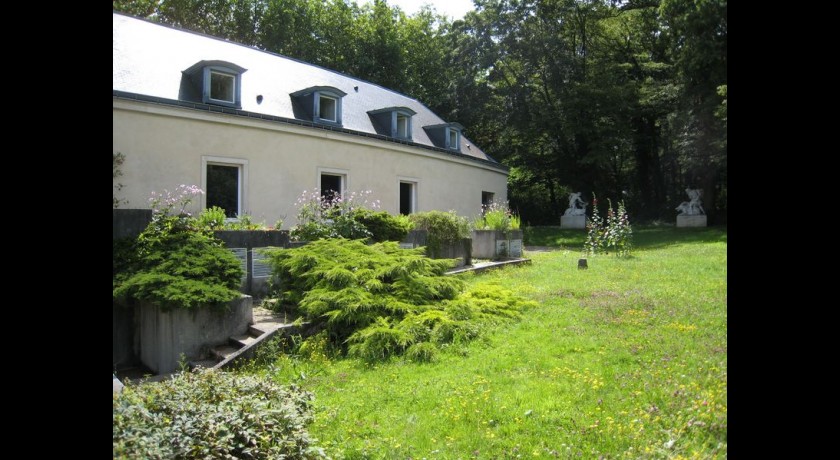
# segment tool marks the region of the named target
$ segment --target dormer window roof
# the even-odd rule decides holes
[[[412,117],[417,113],[413,110],[406,107],[388,107],[367,112],[373,121],[376,131],[381,134],[399,139],[412,140]]]
[[[241,108],[241,75],[248,70],[230,62],[217,60],[202,60],[182,72],[190,80],[200,96],[203,103],[237,108]]]
[[[291,94],[291,96],[303,110],[304,117],[309,119],[315,123],[337,125],[342,126],[342,98],[347,94],[338,88],[327,86],[316,86],[301,90]]]
[[[465,128],[460,123],[454,122],[425,126],[423,127],[426,131],[430,139],[435,146],[461,152],[460,151],[460,139],[462,131]]]

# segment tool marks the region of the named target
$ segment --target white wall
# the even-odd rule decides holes
[[[230,116],[147,103],[114,99],[113,117],[113,151],[124,153],[123,176],[114,181],[125,185],[116,196],[130,200],[123,208],[149,208],[148,199],[152,191],[173,190],[180,184],[202,185],[202,156],[223,157],[248,161],[243,206],[255,221],[273,225],[278,218],[285,216],[284,229],[296,224],[295,202],[302,192],[319,186],[319,168],[347,170],[349,191],[371,190],[373,199],[381,200],[381,209],[396,215],[399,210],[399,178],[417,178],[417,211],[454,209],[460,215],[470,217],[480,214],[482,191],[493,192],[497,200],[507,200],[507,174],[501,169],[430,150],[353,135],[269,121]],[[189,211],[197,212],[204,208],[205,201],[203,196]]]

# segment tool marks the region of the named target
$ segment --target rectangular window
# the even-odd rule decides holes
[[[241,166],[237,165],[218,164],[208,163],[206,166],[206,208],[217,206],[223,209],[227,218],[236,218],[241,212]]]
[[[396,136],[400,138],[407,139],[410,137],[410,132],[409,117],[405,115],[401,114],[397,114],[396,119]]]
[[[412,182],[408,182],[400,181],[400,193],[399,210],[400,214],[407,215],[416,212],[416,183]]]
[[[490,192],[482,191],[481,200],[481,202],[483,207],[489,206],[492,202],[494,198],[494,193]]]
[[[214,71],[210,71],[210,99],[235,104],[235,77],[236,76]]]
[[[337,122],[337,100],[333,98],[322,95],[319,98],[319,118],[326,121]]]
[[[459,150],[458,131],[454,129],[448,129],[448,148],[456,150]]]
[[[331,200],[340,197],[344,188],[345,176],[334,174],[322,173],[320,179],[321,198]]]

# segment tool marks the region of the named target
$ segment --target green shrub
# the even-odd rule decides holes
[[[152,220],[131,246],[125,243],[115,243],[115,249],[114,270],[113,296],[115,300],[129,301],[134,300],[148,301],[164,308],[193,308],[204,305],[220,307],[241,295],[238,290],[243,273],[239,261],[210,231],[199,228],[197,220],[183,211],[191,199],[189,195],[199,193],[200,189],[188,187],[173,198],[168,192],[162,206],[155,206]],[[178,204],[182,207],[177,215],[169,214]],[[117,257],[125,259],[117,262]]]
[[[365,226],[370,233],[370,238],[372,242],[395,241],[402,241],[413,227],[413,224],[408,216],[401,215],[393,216],[387,212],[383,211],[373,211],[366,209],[361,209],[356,215],[356,219]]]
[[[225,224],[226,215],[224,209],[217,206],[213,206],[202,211],[198,217],[198,225],[202,228],[213,230],[221,230]]]
[[[446,212],[438,211],[429,211],[425,212],[412,214],[409,217],[414,224],[414,229],[427,231],[427,244],[429,255],[433,257],[439,256],[443,244],[451,244],[470,237],[470,230],[469,221],[464,217],[459,216],[453,211]]]
[[[360,212],[379,208],[378,200],[369,201],[370,191],[346,193],[342,195],[323,196],[317,187],[311,192],[304,191],[295,203],[299,207],[297,217],[298,223],[290,232],[291,238],[296,241],[313,241],[326,238],[362,239],[370,237],[371,233],[358,218]]]
[[[212,370],[199,370],[175,375],[172,379],[137,386],[129,384],[113,397],[113,459],[199,459],[222,458],[263,459],[299,459],[324,458],[323,453],[309,435],[306,426],[312,422],[312,407],[313,395],[296,387],[283,387],[269,379]]]
[[[251,216],[246,213],[238,216],[237,219],[228,220],[224,210],[217,206],[213,206],[202,211],[197,218],[197,224],[199,228],[209,230],[267,230],[265,223],[253,223]],[[277,222],[282,226],[282,219]]]
[[[345,347],[348,354],[369,361],[379,360],[404,353],[413,348],[409,358],[415,360],[433,359],[438,347],[453,343],[464,343],[478,336],[483,325],[514,317],[529,304],[511,292],[483,284],[464,294],[464,283],[457,278],[445,275],[445,271],[452,266],[452,260],[435,260],[422,256],[423,249],[400,249],[396,241],[367,245],[357,240],[332,239],[312,242],[300,248],[267,250],[271,266],[281,289],[276,292],[282,302],[295,304],[310,322],[325,329],[334,348]]]
[[[489,205],[482,205],[482,216],[473,220],[473,227],[477,230],[489,230],[502,231],[506,232],[512,230],[516,230],[520,228],[520,218],[509,209],[507,202],[499,202],[494,200]]]

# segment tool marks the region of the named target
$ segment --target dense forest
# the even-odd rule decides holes
[[[710,225],[727,222],[727,0],[474,0],[474,11],[455,21],[426,8],[411,16],[381,0],[361,5],[349,0],[114,0],[113,10],[227,39],[323,66],[396,90],[422,101],[446,120],[463,123],[466,136],[510,169],[509,202],[528,224],[556,224],[566,207],[569,191],[580,191],[590,203],[594,192],[601,203],[623,199],[634,221],[674,221],[676,205],[688,199],[685,188],[701,188]]]

